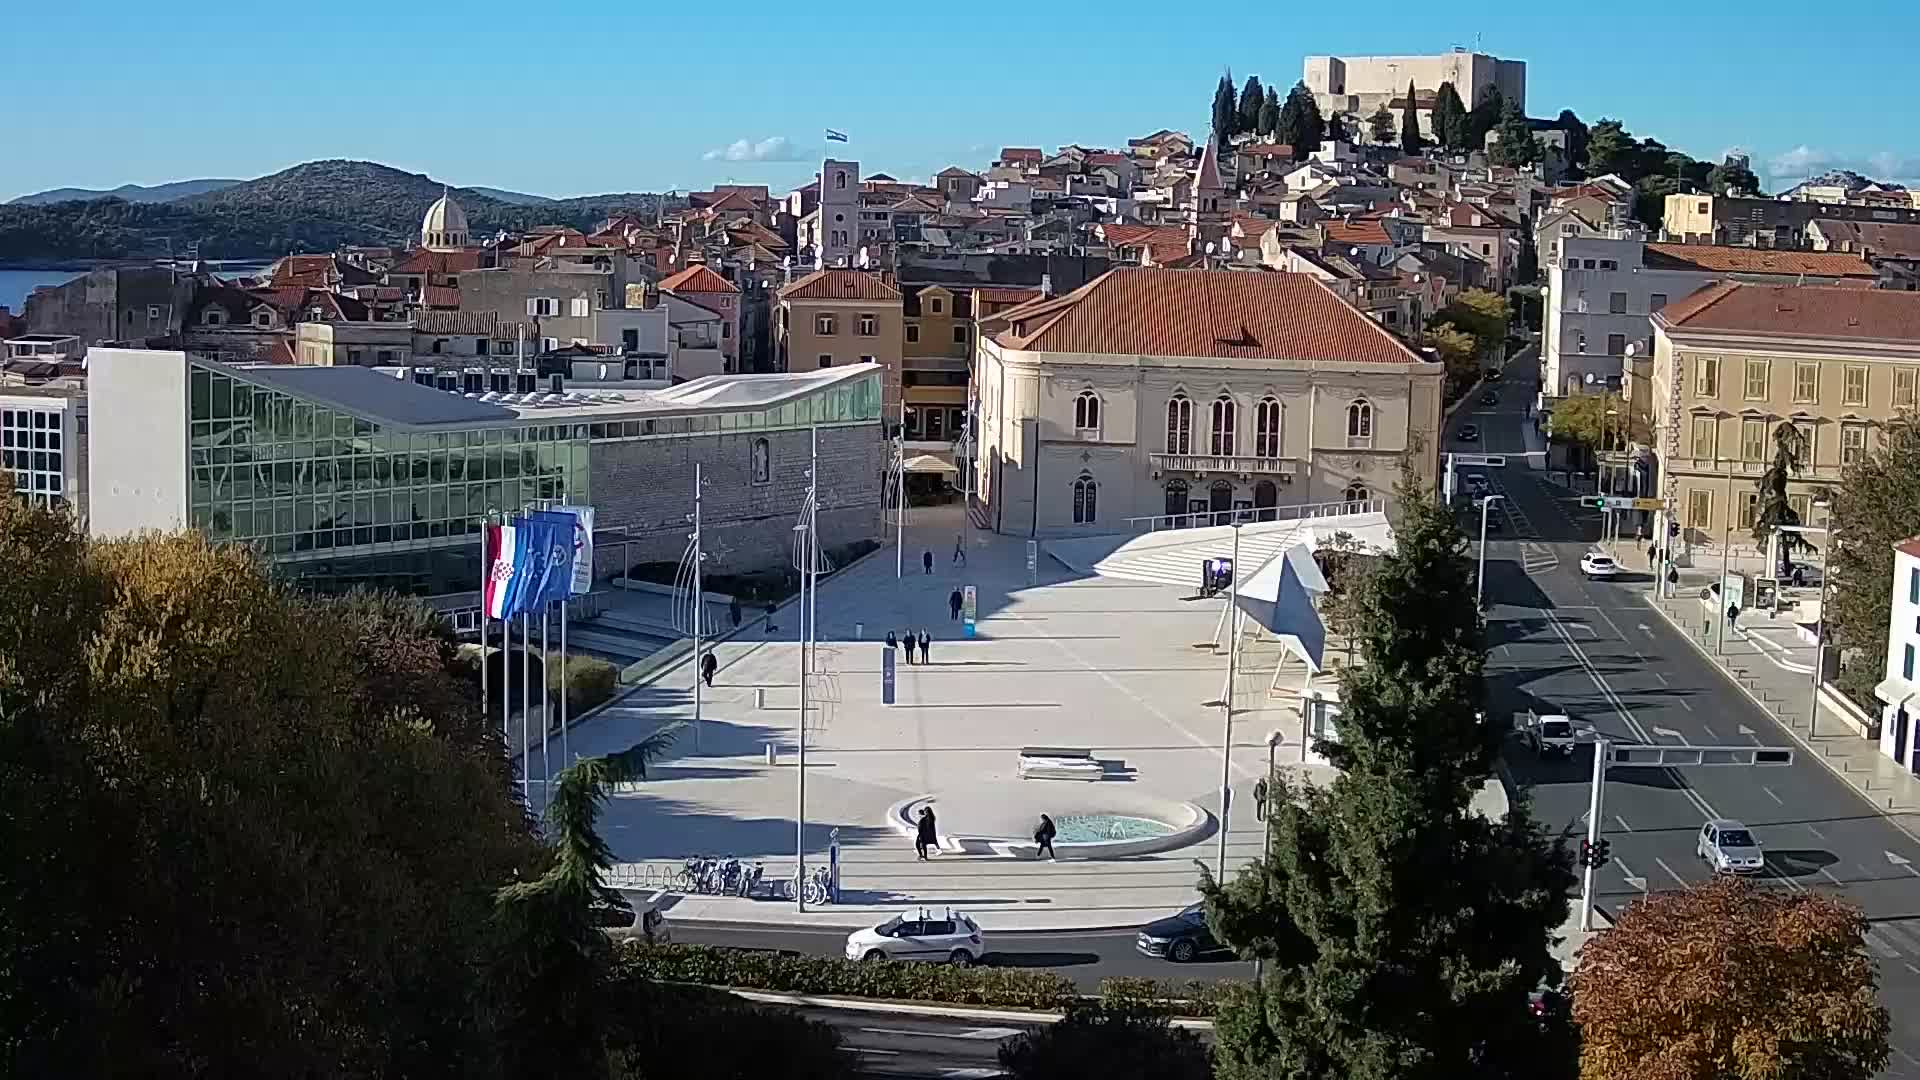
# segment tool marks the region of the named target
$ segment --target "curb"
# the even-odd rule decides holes
[[[1920,843],[1920,832],[1901,822],[1898,815],[1909,811],[1897,812],[1882,808],[1849,780],[1844,770],[1837,766],[1794,727],[1781,721],[1771,708],[1752,691],[1737,681],[1728,670],[1693,638],[1692,634],[1654,599],[1642,592],[1642,601],[1651,608],[1693,648],[1722,679],[1735,687],[1779,728],[1783,729],[1809,756],[1820,762],[1844,787],[1872,809],[1875,815],[1885,820],[1893,827],[1915,841]]]
[[[900,1015],[913,1015],[1023,1023],[1060,1021],[1064,1014],[1057,1012],[997,1009],[939,1005],[925,1005],[842,997],[784,994],[720,986],[711,988],[730,992],[739,997],[759,1003]],[[1194,1030],[1213,1030],[1214,1021],[1176,1016],[1170,1020],[1172,1026]]]

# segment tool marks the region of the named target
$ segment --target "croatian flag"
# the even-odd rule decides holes
[[[825,139],[830,142],[837,142],[844,143],[848,142],[848,136],[844,133],[830,128],[825,130]]]
[[[518,530],[513,525],[487,525],[483,531],[488,569],[483,598],[483,610],[486,618],[503,619],[513,613],[510,607],[510,591],[516,572],[516,561],[519,538]]]

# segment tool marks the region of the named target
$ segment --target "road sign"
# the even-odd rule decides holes
[[[1621,496],[1582,496],[1579,503],[1585,507],[1599,509],[1605,512],[1620,510],[1661,509],[1663,505],[1662,501],[1657,499],[1639,499]]]
[[[1641,511],[1660,511],[1666,509],[1667,501],[1659,498],[1635,498],[1631,502],[1630,509]]]
[[[1610,743],[1609,764],[1616,766],[1653,767],[1696,767],[1707,766],[1770,767],[1791,765],[1794,751],[1783,747],[1745,746],[1710,746]]]

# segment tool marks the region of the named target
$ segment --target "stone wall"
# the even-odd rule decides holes
[[[627,563],[677,560],[683,553],[691,527],[693,480],[696,462],[702,467],[705,481],[702,510],[708,573],[739,573],[790,565],[792,530],[805,497],[810,453],[808,430],[595,442],[590,451],[591,502],[596,506],[596,577],[610,576]],[[819,527],[822,548],[878,537],[881,531],[881,475],[886,451],[879,424],[818,429],[821,488]],[[768,441],[769,476],[766,483],[752,483],[753,442],[761,437]],[[628,527],[631,543],[606,533]]]

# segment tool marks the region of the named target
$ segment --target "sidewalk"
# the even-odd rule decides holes
[[[1743,693],[1781,726],[1805,755],[1819,762],[1903,831],[1920,839],[1920,779],[1881,753],[1876,745],[1822,710],[1816,716],[1813,704],[1814,646],[1801,638],[1790,618],[1771,619],[1764,611],[1742,613],[1735,631],[1719,642],[1720,620],[1697,595],[1714,575],[1684,571],[1672,595],[1658,599],[1641,589],[1642,599]],[[1773,741],[1769,732],[1755,732],[1741,726],[1739,735],[1756,742]],[[1646,563],[1642,549],[1636,561]]]

